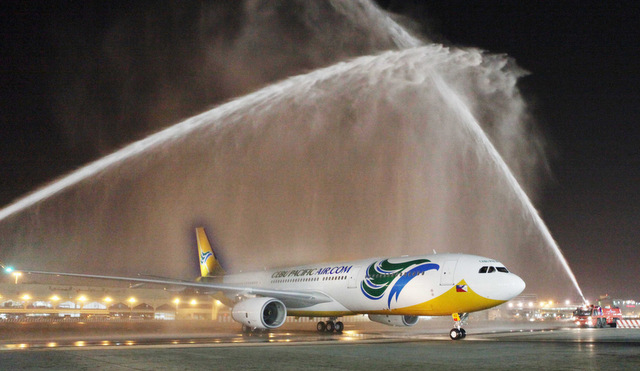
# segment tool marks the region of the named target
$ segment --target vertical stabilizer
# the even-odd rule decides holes
[[[196,230],[196,235],[201,273],[201,277],[220,276],[224,275],[224,270],[217,260],[211,246],[204,229],[205,228],[199,227]]]

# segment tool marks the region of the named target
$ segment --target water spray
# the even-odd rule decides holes
[[[465,204],[435,205],[424,202],[424,194],[443,185],[454,188],[464,182],[441,171],[455,172],[456,168],[445,159],[430,168],[432,162],[451,155],[455,160],[466,161],[464,154],[456,153],[456,146],[475,141],[474,151],[490,157],[485,162],[505,178],[504,189],[481,189],[496,195],[513,194],[563,266],[580,295],[584,297],[562,253],[504,159],[517,171],[518,160],[503,151],[506,137],[496,137],[486,133],[462,99],[479,97],[486,86],[469,85],[468,90],[460,89],[460,83],[482,76],[483,55],[470,50],[448,49],[437,44],[413,48],[421,43],[368,1],[332,1],[333,6],[354,21],[382,25],[400,51],[359,58],[276,83],[170,127],[125,147],[78,170],[0,210],[0,222],[14,216],[17,224],[25,222],[17,214],[72,189],[69,215],[59,215],[60,224],[55,232],[58,241],[34,228],[16,239],[15,246],[38,245],[41,239],[60,255],[78,253],[78,246],[95,261],[111,258],[122,250],[131,250],[121,256],[122,261],[132,262],[142,248],[166,249],[176,261],[189,254],[175,247],[184,245],[172,235],[171,245],[167,241],[167,222],[177,230],[191,221],[195,208],[199,213],[197,217],[217,223],[222,245],[234,251],[249,246],[271,256],[269,249],[290,246],[290,256],[303,260],[306,254],[328,253],[327,247],[342,248],[358,241],[368,249],[375,243],[398,249],[423,249],[430,240],[426,228],[441,234],[449,232],[445,213],[467,212]],[[83,191],[94,186],[97,178],[105,187],[98,189],[110,195],[133,186],[152,188],[150,193],[164,194],[165,180],[177,180],[165,199],[132,199],[160,207],[131,211],[107,197],[97,200],[97,206],[75,207],[74,203],[87,205],[86,195],[95,196],[95,190]],[[108,224],[118,231],[136,223],[108,215],[103,209],[131,212],[146,234],[145,241],[126,233],[103,237],[99,228],[88,227],[98,236],[81,237],[82,223]],[[172,172],[197,169],[202,186],[173,178]],[[101,248],[93,241],[108,242],[117,237],[122,245],[117,251],[89,251],[90,247]],[[456,143],[446,143],[447,137],[440,138],[440,129],[465,131],[467,135]],[[158,215],[168,215],[160,232],[152,227]],[[433,149],[412,137],[413,131],[426,135]],[[375,183],[362,187],[354,173]],[[428,121],[429,116],[441,115],[451,122]],[[168,152],[178,165],[163,163],[169,156],[153,156]],[[442,102],[454,114],[437,112]],[[284,204],[276,196],[291,190]],[[433,190],[430,201],[437,204],[439,194]],[[434,100],[412,100],[414,94]],[[276,172],[264,171],[257,165],[266,165]],[[500,67],[492,67],[498,75],[505,76]],[[203,157],[196,165],[193,155]],[[500,120],[497,131],[507,125]],[[200,197],[207,197],[208,210]],[[334,216],[345,213],[346,221]],[[308,178],[299,182],[300,172]],[[439,251],[449,246],[434,245]],[[159,176],[149,169],[155,165]],[[298,203],[284,212],[283,207]],[[422,211],[434,205],[434,211]],[[237,164],[246,166],[235,171]],[[189,190],[195,195],[184,196]]]
[[[499,168],[524,208],[527,212],[532,221],[542,234],[543,238],[559,260],[580,296],[585,304],[586,300],[574,274],[556,242],[544,222],[526,194],[498,152],[466,105],[461,100],[456,93],[454,93],[438,74],[433,73],[431,77],[438,88],[442,93],[444,97],[460,116],[461,120],[469,131],[470,135],[481,143],[477,148],[485,150],[495,165]]]

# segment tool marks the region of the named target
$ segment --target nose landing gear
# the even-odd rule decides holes
[[[452,315],[454,322],[454,328],[450,330],[449,336],[453,340],[460,340],[466,337],[466,331],[461,327],[463,323],[468,317],[468,313],[464,313],[461,315],[458,313],[453,313]]]
[[[451,339],[454,340],[458,340],[462,339],[466,337],[466,332],[464,329],[460,328],[452,328],[449,334]]]

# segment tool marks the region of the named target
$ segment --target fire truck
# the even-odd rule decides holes
[[[616,327],[617,325],[617,321],[622,319],[622,316],[620,308],[607,306],[603,307],[592,305],[586,307],[578,308],[574,311],[573,316],[576,324],[580,327],[587,327],[604,328],[605,326]]]

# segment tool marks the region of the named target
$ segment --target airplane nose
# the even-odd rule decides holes
[[[496,274],[488,274],[484,276],[485,280],[475,283],[472,287],[477,293],[486,298],[496,300],[507,301],[517,296],[522,292],[523,292],[526,286],[525,282],[518,276],[512,273],[504,274],[505,273]]]
[[[500,282],[496,286],[495,299],[507,301],[517,296],[524,291],[526,285],[524,281],[518,276],[512,273],[508,273],[510,274],[503,276],[499,276]]]
[[[511,291],[510,295],[510,299],[517,296],[521,293],[523,292],[526,287],[526,283],[518,276],[514,274],[511,274],[509,287],[508,290]]]

